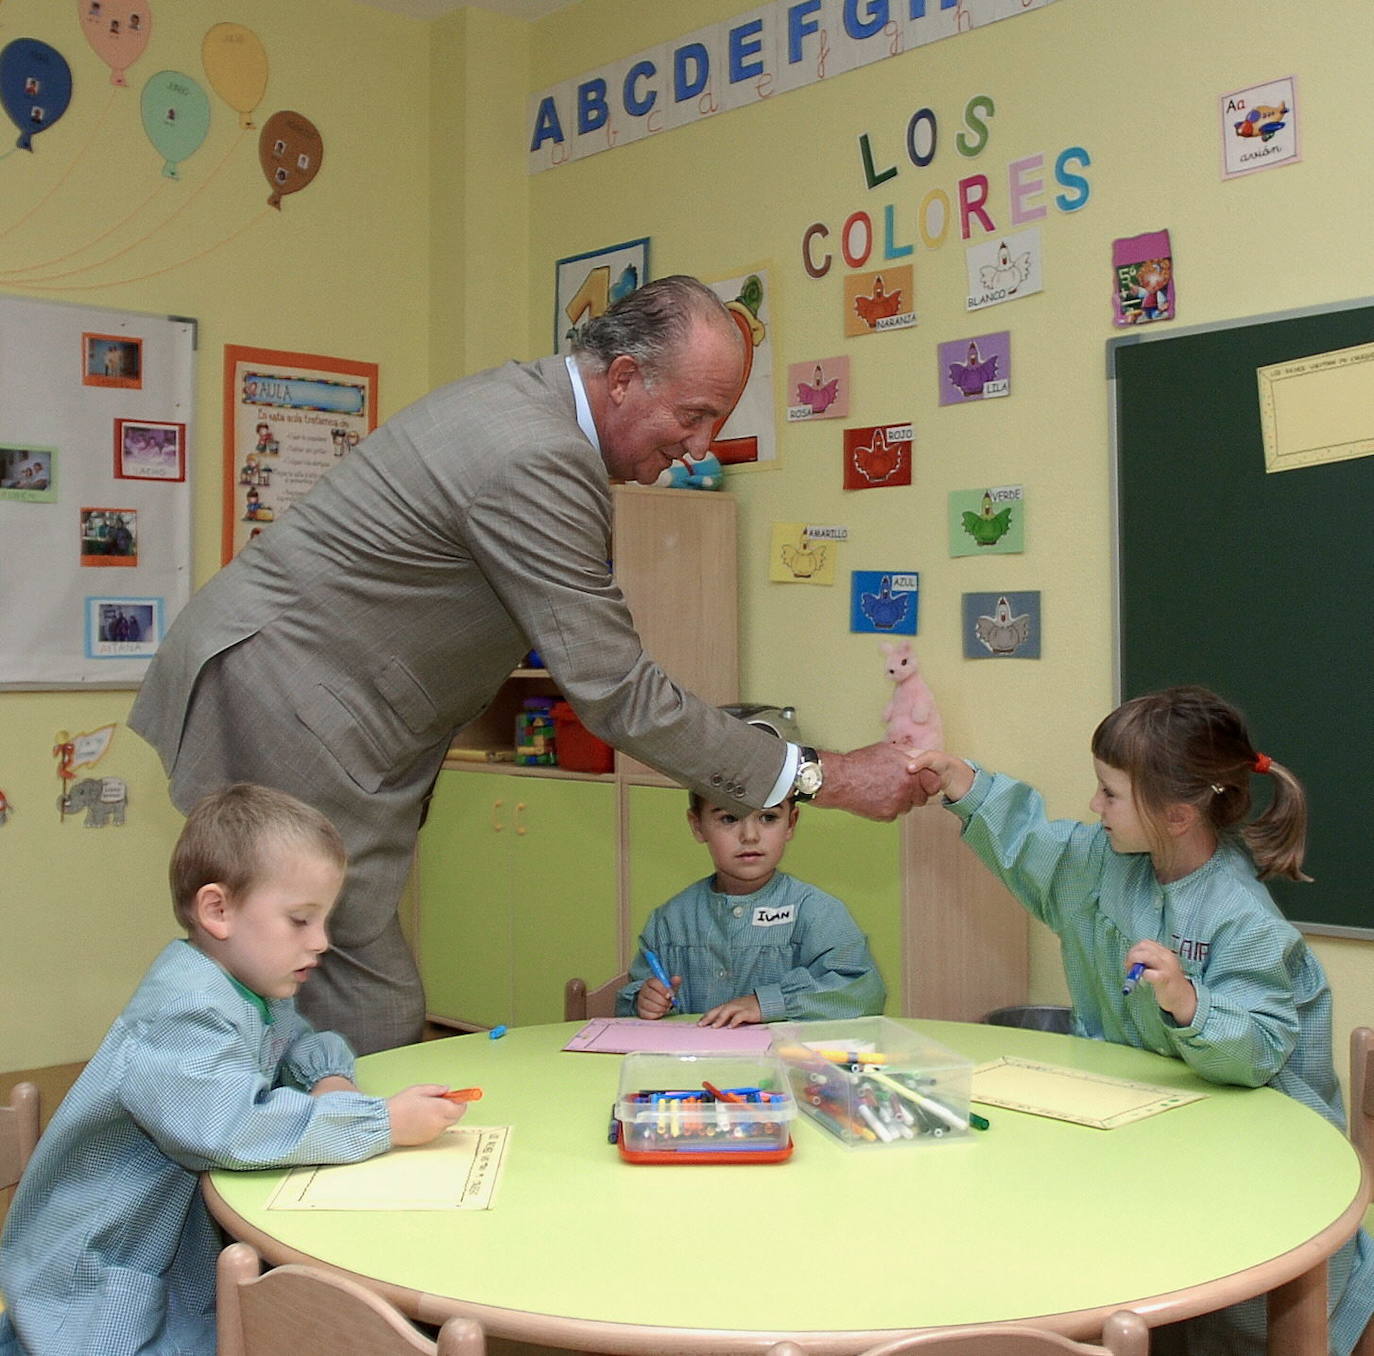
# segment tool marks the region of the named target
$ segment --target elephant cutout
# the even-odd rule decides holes
[[[74,783],[64,796],[59,797],[59,809],[63,815],[75,814],[83,809],[87,813],[83,826],[99,828],[109,823],[123,827],[128,799],[127,783],[117,777],[82,779]]]

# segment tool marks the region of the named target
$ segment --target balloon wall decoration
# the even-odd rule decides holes
[[[180,179],[179,165],[199,148],[208,133],[210,118],[210,103],[205,91],[194,79],[179,71],[165,70],[153,75],[143,87],[141,99],[142,118],[145,131],[154,148],[164,157],[163,176]]]
[[[255,33],[241,24],[218,23],[207,31],[202,44],[202,61],[208,81],[216,94],[238,113],[240,128],[253,128],[251,115],[264,96],[268,78],[268,60],[265,48]]]
[[[72,96],[72,76],[70,66],[62,55],[49,45],[36,39],[22,38],[8,43],[0,52],[0,100],[7,115],[19,130],[18,148],[33,151],[32,137],[52,126],[67,110]]]
[[[142,54],[148,43],[152,25],[151,0],[76,0],[79,20],[85,37],[95,52],[111,69],[110,83],[126,87],[125,72]]]
[[[273,190],[268,200],[269,205],[280,210],[281,197],[299,191],[311,183],[317,174],[322,161],[323,147],[321,135],[313,123],[301,114],[291,111],[279,111],[271,116],[263,127],[259,140],[259,159],[264,173]]]

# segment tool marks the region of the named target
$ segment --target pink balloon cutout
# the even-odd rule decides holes
[[[152,27],[151,0],[77,0],[78,17],[84,36],[94,51],[111,69],[111,84],[127,86],[124,72],[142,55],[148,43]]]

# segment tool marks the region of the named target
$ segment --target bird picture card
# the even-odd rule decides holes
[[[1043,291],[1041,238],[1038,226],[1017,233],[970,246],[966,249],[967,291],[966,309],[971,312]]]
[[[824,538],[815,535],[806,523],[773,523],[769,556],[769,578],[771,582],[812,584],[829,586],[834,585],[838,550],[835,537],[830,533]]]
[[[613,304],[627,296],[648,280],[650,239],[641,238],[567,257],[557,261],[555,267],[555,305],[554,326],[555,352],[565,355],[571,353],[573,343],[583,326],[603,313]]]
[[[787,375],[787,421],[792,422],[848,416],[851,392],[850,361],[848,355],[790,363]]]
[[[914,274],[913,266],[909,264],[880,270],[849,274],[844,277],[844,336],[855,337],[883,331],[910,327],[916,325]]]
[[[1222,177],[1226,179],[1298,162],[1301,158],[1294,77],[1290,76],[1221,96],[1219,103],[1222,149]]]
[[[851,632],[916,635],[918,630],[919,571],[852,571],[851,576]]]
[[[1168,230],[1162,230],[1114,240],[1113,245],[1114,294],[1114,323],[1119,327],[1175,319],[1177,292]]]
[[[1041,657],[1041,596],[1038,592],[974,592],[962,594],[963,654],[965,659],[1037,659]]]
[[[1023,485],[1013,485],[950,492],[948,497],[949,535],[949,553],[951,557],[1022,553],[1024,548],[1025,500]]]
[[[774,469],[779,465],[774,380],[773,306],[774,298],[769,269],[763,266],[746,274],[709,282],[740,332],[745,355],[742,384],[734,403],[714,429],[709,449],[723,465],[734,468],[767,466]]]
[[[843,433],[844,447],[843,489],[856,490],[910,485],[912,481],[912,454],[914,446],[914,428],[909,422],[883,426],[868,426],[845,429]]]
[[[942,343],[938,345],[939,405],[954,405],[1005,396],[1010,393],[1010,332],[1003,331]]]

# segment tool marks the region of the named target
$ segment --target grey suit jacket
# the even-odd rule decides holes
[[[198,591],[170,628],[148,672],[128,723],[158,749],[169,775],[174,772],[197,675],[214,655],[244,643],[278,680],[261,691],[263,703],[287,703],[363,792],[424,761],[485,708],[526,650],[536,646],[561,690],[593,733],[714,800],[762,805],[782,768],[779,741],[724,714],[677,686],[644,653],[607,563],[612,504],[604,462],[577,425],[571,383],[562,358],[510,364],[438,389],[385,423],[328,473],[304,498]]]

